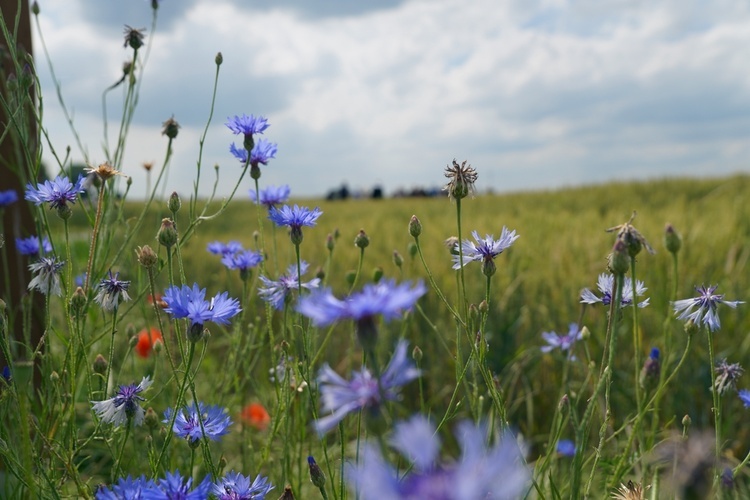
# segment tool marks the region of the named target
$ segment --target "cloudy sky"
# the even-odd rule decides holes
[[[195,173],[200,137],[208,116],[217,52],[223,53],[215,115],[208,132],[203,159],[202,193],[211,188],[214,163],[220,166],[220,193],[229,193],[241,169],[227,149],[235,138],[224,125],[228,116],[245,113],[267,116],[271,125],[264,136],[279,145],[278,157],[262,170],[261,185],[288,183],[297,196],[320,195],[344,182],[354,189],[383,185],[387,190],[442,184],[442,170],[453,158],[469,161],[479,172],[478,188],[510,191],[667,176],[700,176],[750,172],[750,4],[744,0],[506,0],[433,0],[325,1],[162,0],[155,32],[151,32],[151,2],[138,0],[39,0],[41,28],[54,68],[90,162],[103,162],[102,91],[120,77],[123,64],[133,53],[123,47],[123,25],[145,28],[150,51],[122,169],[134,178],[133,194],[145,192],[144,161],[162,161],[166,147],[160,124],[172,115],[182,125],[168,177],[168,191],[190,192]],[[44,95],[45,123],[55,148],[62,153],[69,144],[76,162],[83,159],[63,116],[37,35],[34,46]],[[109,142],[113,142],[124,93],[119,89],[108,94]]]

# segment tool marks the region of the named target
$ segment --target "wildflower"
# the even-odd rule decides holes
[[[154,162],[152,161],[148,162],[143,162],[142,165],[144,169],[148,172],[150,172],[154,165]]]
[[[650,357],[646,359],[642,368],[639,380],[641,386],[646,387],[659,378],[660,374],[660,350],[654,346],[651,350]]]
[[[163,125],[162,135],[166,135],[170,139],[175,139],[178,134],[180,126],[178,122],[174,119],[174,115],[161,124]]]
[[[209,321],[225,325],[229,323],[229,319],[241,312],[237,299],[229,298],[227,292],[217,294],[209,301],[205,300],[206,289],[200,289],[196,283],[191,288],[184,284],[182,287],[172,286],[165,291],[163,299],[167,306],[164,310],[176,319],[187,318],[191,321],[188,336],[198,339],[205,323]]]
[[[273,281],[261,275],[259,278],[264,285],[258,289],[259,296],[264,300],[270,303],[276,310],[281,310],[293,291],[299,289],[299,277],[307,272],[309,266],[307,262],[301,260],[300,265],[301,273],[299,273],[296,263],[288,267],[287,274],[279,277],[278,281]],[[307,282],[303,282],[301,286],[306,289],[310,290],[318,288],[321,280],[318,278],[314,278]]]
[[[324,213],[318,208],[311,210],[306,207],[300,207],[295,204],[293,208],[287,205],[283,205],[280,209],[272,206],[269,210],[269,219],[274,222],[277,226],[288,226],[291,231],[290,235],[293,244],[298,245],[301,243],[303,236],[301,230],[302,226],[306,226],[311,227],[315,226],[317,219]]]
[[[645,498],[644,493],[644,489],[640,483],[633,483],[630,479],[627,484],[621,484],[617,491],[612,495],[612,500],[642,500]]]
[[[142,329],[138,335],[138,341],[134,348],[135,352],[142,358],[148,358],[154,346],[157,341],[163,342],[163,336],[157,328]]]
[[[738,304],[743,304],[743,301],[727,301],[723,299],[723,294],[713,294],[717,286],[708,287],[702,286],[695,288],[699,295],[693,298],[680,300],[671,303],[675,312],[680,320],[692,320],[696,325],[702,323],[708,327],[711,332],[716,331],[720,329],[720,321],[717,311],[718,304],[724,304],[732,308],[736,308]]]
[[[18,196],[16,191],[12,189],[0,191],[0,209],[4,208],[18,201]]]
[[[746,408],[750,408],[750,390],[744,389],[738,391],[738,396],[745,407]]]
[[[454,158],[452,165],[448,165],[445,170],[445,177],[449,179],[448,184],[442,189],[448,192],[449,198],[454,199],[462,199],[469,195],[474,193],[474,184],[477,179],[477,173],[465,160],[460,166]]]
[[[558,454],[563,457],[573,457],[576,452],[576,447],[574,442],[567,439],[563,439],[558,441],[556,449]]]
[[[682,239],[681,235],[677,232],[671,224],[667,224],[665,228],[664,236],[663,238],[665,247],[669,252],[673,254],[677,254],[681,248],[682,244]]]
[[[125,24],[124,35],[124,47],[127,47],[128,45],[135,50],[137,50],[144,45],[143,38],[144,40],[144,33],[145,29],[136,29],[129,26]]]
[[[510,232],[504,225],[499,239],[495,241],[493,235],[486,235],[485,239],[481,239],[476,231],[471,232],[473,237],[477,242],[478,246],[469,240],[464,240],[461,246],[463,254],[463,262],[458,254],[458,249],[456,246],[453,258],[454,263],[453,269],[458,269],[473,261],[479,261],[483,262],[483,272],[488,276],[494,275],[494,262],[495,257],[511,246],[515,240],[519,237],[514,230]]]
[[[221,261],[228,269],[233,270],[247,271],[251,268],[256,267],[264,259],[260,253],[249,250],[244,250],[233,254],[224,254]]]
[[[648,253],[652,254],[656,253],[646,240],[636,228],[631,224],[637,214],[634,211],[628,222],[607,229],[606,232],[617,232],[616,238],[625,244],[628,254],[632,257],[634,257],[645,247]]]
[[[736,385],[737,381],[744,371],[741,365],[738,363],[729,364],[725,358],[717,362],[714,368],[716,375],[716,377],[714,389],[718,391],[719,394],[723,395],[732,390],[736,389]]]
[[[219,437],[228,433],[228,428],[232,423],[230,417],[223,408],[217,405],[212,405],[208,406],[201,402],[183,408],[178,412],[173,425],[173,432],[178,436],[186,439],[192,444],[196,443],[204,436],[213,441],[217,441]],[[169,423],[173,415],[173,410],[169,407],[164,413],[164,423]],[[199,414],[203,424],[203,432],[199,419]]]
[[[110,269],[109,274],[109,278],[105,278],[100,281],[99,290],[94,300],[101,305],[104,311],[112,311],[116,309],[121,301],[128,301],[130,298],[127,292],[131,281],[123,281],[119,280],[119,271],[113,277]]]
[[[404,476],[390,466],[377,448],[367,445],[358,466],[350,466],[347,477],[351,486],[364,500],[386,498],[397,500],[401,499],[428,498],[435,500],[471,500],[481,498],[497,498],[501,499],[520,498],[527,492],[530,473],[524,465],[514,438],[509,434],[504,434],[494,446],[487,446],[486,429],[464,421],[457,428],[456,436],[462,451],[460,459],[450,463],[438,464],[440,443],[432,425],[423,416],[415,416],[410,420],[396,425],[392,444],[400,453],[414,462],[414,467]]]
[[[257,204],[259,199],[260,203],[270,209],[272,207],[283,204],[288,200],[290,193],[290,186],[286,185],[276,187],[274,186],[268,186],[264,189],[260,191],[260,195],[259,198],[255,190],[251,189],[249,192],[250,199]]]
[[[223,256],[229,254],[234,254],[243,250],[243,247],[241,243],[237,241],[231,241],[225,244],[219,241],[215,241],[208,244],[207,249],[210,253]]]
[[[134,425],[138,426],[142,424],[145,412],[138,402],[146,400],[138,394],[149,388],[152,384],[152,380],[146,375],[138,385],[121,385],[116,395],[112,398],[106,400],[95,402],[92,401],[93,409],[102,422],[108,423],[112,423],[116,426],[120,426],[132,419]]]
[[[39,261],[28,266],[30,271],[36,274],[28,286],[28,290],[36,289],[40,292],[46,295],[61,295],[61,291],[59,271],[65,265],[64,261],[58,261],[57,257],[41,257]]]
[[[174,473],[166,473],[165,478],[159,479],[156,484],[155,488],[144,495],[144,499],[197,500],[205,500],[211,491],[213,485],[210,476],[206,476],[202,482],[198,484],[191,490],[193,486],[193,481],[192,477],[183,478],[177,469]]]
[[[228,121],[225,125],[235,134],[242,134],[247,137],[248,135],[261,134],[270,126],[267,119],[261,116],[256,117],[252,114],[248,116],[244,114],[240,116],[235,115],[234,118],[227,118]]]
[[[349,413],[367,408],[376,415],[383,400],[398,400],[398,389],[420,375],[420,371],[407,359],[407,342],[402,340],[398,344],[391,360],[379,380],[366,368],[352,374],[352,380],[348,382],[331,369],[327,364],[322,367],[318,376],[319,389],[322,402],[322,413],[329,413],[315,422],[315,427],[318,434],[323,435],[331,429]]]
[[[12,375],[9,365],[8,367],[7,365],[3,367],[2,371],[0,371],[0,376],[4,379],[6,383],[10,383],[12,379]]]
[[[136,499],[145,498],[146,493],[155,489],[156,485],[153,481],[146,479],[145,474],[133,479],[130,475],[126,478],[120,478],[117,483],[112,486],[111,489],[103,485],[96,491],[96,500],[107,500]]]
[[[74,185],[67,177],[62,177],[58,176],[52,181],[47,180],[35,188],[31,183],[27,184],[25,199],[39,205],[49,202],[50,208],[60,209],[66,207],[68,203],[74,204],[79,193],[84,192],[82,187],[84,178],[80,176]]]
[[[258,475],[251,485],[250,478],[238,473],[231,471],[225,477],[214,483],[211,491],[218,500],[251,500],[262,499],[275,487],[269,482],[268,478]]]
[[[97,167],[88,166],[83,170],[88,174],[93,174],[100,178],[101,180],[105,181],[114,176],[119,175],[124,175],[112,166],[106,162],[101,164]]]
[[[248,162],[248,151],[244,148],[238,148],[233,142],[230,146],[230,152],[244,165],[249,164],[257,167],[260,164],[267,165],[269,160],[275,158],[278,149],[277,144],[271,142],[263,138],[256,141],[250,153]]]
[[[543,332],[541,335],[548,345],[540,347],[540,349],[543,353],[547,353],[556,348],[560,348],[561,351],[566,351],[571,350],[576,341],[581,340],[583,336],[581,330],[579,330],[577,323],[570,323],[569,328],[569,332],[565,335],[558,335],[555,331]]]
[[[27,256],[38,256],[42,253],[48,253],[52,251],[51,243],[47,237],[42,238],[35,236],[31,236],[27,238],[16,238],[16,248],[19,254]]]
[[[316,462],[313,456],[308,456],[308,462],[310,478],[313,485],[322,490],[325,487],[326,479],[325,475],[318,464]]]
[[[157,239],[161,245],[166,247],[168,250],[178,242],[178,235],[175,222],[168,218],[163,218],[159,229],[157,233]]]
[[[602,296],[598,297],[590,290],[586,287],[581,293],[581,303],[591,304],[600,303],[607,305],[611,304],[614,281],[614,275],[602,273],[598,278],[597,286]],[[621,307],[631,306],[633,302],[632,287],[632,279],[625,276],[621,294]],[[636,297],[642,296],[647,289],[642,281],[636,279]],[[646,298],[645,300],[637,304],[639,308],[643,308],[649,305],[650,298]]]
[[[259,403],[250,403],[244,407],[240,415],[243,422],[257,430],[262,431],[266,429],[270,422],[270,416],[264,406]]]

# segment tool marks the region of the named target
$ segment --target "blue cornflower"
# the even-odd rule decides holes
[[[65,261],[58,261],[57,257],[41,257],[39,261],[28,266],[29,270],[36,274],[28,286],[28,290],[36,289],[40,292],[46,295],[61,295],[61,291],[59,271],[64,265]]]
[[[191,477],[183,478],[178,469],[173,473],[166,473],[165,478],[159,479],[156,483],[156,487],[143,492],[142,500],[206,500],[210,493],[212,485],[210,476],[206,476],[201,483],[197,484],[191,491],[193,485],[193,481]]]
[[[476,240],[477,244],[465,239],[461,245],[461,249],[463,254],[463,261],[458,253],[458,243],[456,246],[453,257],[454,264],[452,268],[457,270],[469,263],[473,261],[481,261],[483,264],[483,271],[485,275],[490,276],[495,273],[495,266],[494,261],[495,257],[511,246],[519,237],[514,230],[510,231],[503,225],[500,238],[496,241],[492,235],[488,235],[482,240],[476,230],[472,232],[472,236]]]
[[[12,189],[0,191],[0,209],[4,208],[18,201],[18,196],[16,191]]]
[[[553,331],[547,332],[543,332],[541,335],[548,345],[540,347],[540,350],[545,353],[552,351],[553,349],[560,348],[561,351],[566,351],[571,350],[575,342],[582,339],[582,332],[578,327],[577,323],[570,323],[568,333],[564,335],[560,335]]]
[[[0,374],[5,381],[9,383],[12,379],[12,374],[9,366],[4,366]]]
[[[527,492],[530,475],[513,436],[505,433],[493,447],[487,446],[487,429],[466,421],[457,426],[456,437],[462,449],[461,458],[452,463],[438,464],[440,443],[433,426],[422,416],[416,416],[408,421],[396,424],[392,444],[403,456],[414,462],[414,467],[405,475],[393,468],[384,458],[377,447],[366,445],[360,464],[348,467],[347,480],[363,500],[387,498],[393,500],[424,498],[434,500],[471,500],[489,498],[503,499],[520,498]]]
[[[742,402],[745,407],[746,408],[750,408],[750,390],[744,389],[738,391],[738,396]]]
[[[586,288],[581,292],[581,303],[592,304],[601,303],[608,306],[611,302],[614,283],[614,275],[602,273],[598,278],[597,287],[602,295],[601,297],[596,296],[592,291]],[[625,277],[623,283],[621,302],[621,306],[625,307],[633,304],[632,287],[632,281],[630,277]],[[636,293],[637,297],[642,296],[647,289],[642,281],[636,279]],[[639,308],[643,308],[649,305],[650,298],[646,298],[645,300],[637,304]]]
[[[739,363],[728,363],[726,358],[725,358],[716,363],[714,369],[716,376],[714,388],[722,395],[736,388],[737,381],[744,372],[744,370]]]
[[[38,256],[42,253],[48,253],[52,251],[52,246],[47,236],[42,239],[36,236],[31,236],[27,238],[16,238],[16,247],[19,254],[27,256]]]
[[[306,226],[311,227],[315,226],[317,219],[324,213],[317,207],[312,210],[306,207],[300,207],[296,204],[292,207],[284,204],[280,209],[275,207],[269,207],[269,219],[274,222],[277,226],[288,226],[290,229],[290,235],[293,244],[299,245],[303,238],[301,227]]]
[[[84,178],[80,176],[74,185],[67,177],[62,177],[58,176],[52,181],[47,180],[42,184],[38,184],[36,189],[31,183],[27,184],[27,189],[25,195],[25,199],[39,205],[46,202],[50,204],[50,208],[59,208],[64,207],[69,203],[75,203],[79,193],[84,192],[83,185]]]
[[[262,255],[258,252],[255,252],[251,250],[243,250],[233,254],[224,254],[221,261],[228,269],[235,270],[246,271],[254,267],[258,266],[263,259]]]
[[[120,386],[116,395],[109,399],[96,402],[92,401],[93,409],[102,422],[109,423],[119,426],[126,423],[129,419],[133,420],[134,425],[138,426],[142,424],[145,412],[139,403],[145,399],[138,394],[148,389],[153,383],[149,376],[145,376],[139,384],[123,385]]]
[[[131,281],[119,280],[119,271],[113,276],[111,270],[109,272],[109,278],[102,278],[99,285],[99,290],[94,300],[99,303],[104,311],[110,312],[116,309],[121,301],[128,301],[130,298],[127,292]]]
[[[241,117],[236,115],[232,118],[227,118],[228,121],[225,125],[235,134],[242,134],[246,136],[251,136],[255,134],[261,134],[269,127],[268,120],[264,117],[260,116],[256,117],[252,114],[248,116],[244,114]]]
[[[268,186],[264,189],[260,191],[260,203],[270,209],[272,207],[285,203],[288,199],[290,195],[290,185],[283,185],[278,187],[272,186]],[[258,204],[258,197],[255,190],[251,189],[249,192],[250,198],[254,203]]]
[[[228,433],[228,428],[232,423],[230,418],[225,409],[217,405],[207,405],[199,401],[197,407],[195,403],[189,406],[183,408],[178,412],[173,426],[173,430],[176,435],[185,439],[192,443],[197,442],[204,435],[201,429],[198,414],[202,417],[205,435],[209,440],[217,441],[219,437]],[[173,410],[169,407],[164,413],[164,423],[171,422]]]
[[[218,500],[258,500],[262,499],[275,487],[269,482],[268,478],[258,475],[251,485],[250,478],[231,470],[226,476],[215,483],[211,491]]]
[[[146,479],[144,475],[133,479],[130,475],[126,478],[120,478],[117,483],[112,486],[111,489],[103,485],[97,490],[95,499],[99,500],[121,500],[126,499],[131,500],[141,499],[146,491],[152,490],[156,488],[156,484],[151,480]]]
[[[181,287],[173,286],[164,291],[163,299],[168,307],[164,310],[176,319],[187,318],[192,322],[187,335],[192,339],[199,339],[205,323],[209,321],[225,325],[229,323],[229,319],[238,314],[241,310],[237,299],[229,298],[227,292],[217,294],[209,301],[205,300],[206,289],[200,289],[196,283],[192,288],[185,285]]]
[[[380,378],[376,378],[367,368],[353,372],[351,381],[347,381],[340,376],[327,364],[322,367],[318,376],[319,390],[322,403],[322,413],[328,414],[315,422],[315,428],[319,435],[323,435],[338,424],[347,414],[367,408],[376,414],[384,400],[398,400],[398,389],[421,374],[407,357],[407,341],[400,340],[391,360]]]
[[[560,456],[567,457],[573,457],[576,452],[576,448],[575,443],[571,440],[566,439],[558,440],[557,447],[557,452]]]
[[[226,244],[218,241],[215,241],[208,244],[207,249],[210,253],[221,255],[233,254],[242,251],[243,247],[241,243],[237,241],[230,241]]]
[[[693,298],[680,300],[672,302],[674,310],[680,320],[691,320],[697,325],[701,323],[708,326],[709,330],[712,332],[720,329],[720,321],[717,311],[718,304],[724,304],[732,308],[736,308],[738,304],[743,304],[743,301],[727,301],[723,299],[723,294],[713,294],[717,286],[705,287],[707,286],[700,286],[695,288],[699,295]]]
[[[263,276],[259,277],[264,286],[258,289],[259,296],[264,300],[271,303],[274,308],[281,310],[293,291],[298,289],[299,274],[296,264],[289,266],[287,274],[279,277],[278,281],[273,281]],[[319,277],[311,280],[300,285],[306,289],[311,290],[319,287],[320,281]],[[308,267],[307,262],[301,261],[300,266],[302,275],[306,274]]]
[[[238,148],[233,142],[230,146],[230,152],[244,165],[249,163],[249,164],[257,167],[260,164],[267,165],[269,160],[275,158],[278,148],[277,144],[262,138],[255,142],[253,148],[250,153],[250,159],[248,163],[248,153],[246,148]]]

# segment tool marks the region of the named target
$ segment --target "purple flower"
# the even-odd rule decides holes
[[[745,407],[746,408],[750,408],[750,390],[744,389],[738,391],[738,396],[742,402]]]
[[[570,323],[569,328],[569,332],[565,335],[558,335],[555,331],[543,332],[541,335],[548,345],[540,347],[542,352],[547,353],[559,347],[563,351],[567,351],[571,349],[575,343],[577,341],[582,339],[582,333],[579,329],[577,323]]]
[[[311,227],[315,226],[317,219],[324,213],[318,208],[311,210],[306,207],[300,207],[295,204],[293,208],[287,205],[283,205],[280,209],[273,207],[269,207],[269,219],[274,222],[277,226],[288,226],[290,229],[290,236],[293,244],[298,245],[302,242],[303,236],[301,228],[305,226]]]
[[[228,121],[225,125],[235,134],[242,134],[246,136],[251,136],[255,134],[262,134],[269,126],[267,119],[261,116],[256,117],[252,114],[248,116],[244,114],[241,116],[235,116],[232,118],[227,118]]]
[[[84,192],[82,186],[84,179],[81,175],[75,184],[71,183],[67,177],[62,177],[58,176],[52,181],[47,180],[42,184],[38,184],[35,189],[31,183],[27,184],[25,199],[39,205],[46,202],[50,204],[50,208],[56,208],[65,207],[68,203],[75,203],[79,193]]]
[[[0,209],[4,208],[18,201],[18,196],[16,191],[12,189],[0,191]]]
[[[272,186],[268,186],[263,190],[260,191],[260,203],[270,209],[272,207],[283,204],[288,200],[290,193],[290,186],[286,185],[283,185],[278,187]],[[255,190],[251,189],[249,192],[250,198],[254,203],[258,204],[258,197]]]
[[[221,262],[229,269],[234,270],[246,271],[258,265],[264,259],[260,253],[249,250],[244,250],[233,254],[225,254],[222,258]]]
[[[576,447],[574,442],[570,440],[566,439],[558,440],[557,447],[557,452],[560,456],[567,457],[573,457],[576,452]]]
[[[727,359],[723,359],[718,362],[714,368],[716,375],[715,384],[715,388],[719,394],[723,395],[732,390],[736,389],[736,385],[739,378],[745,371],[739,363],[728,364]]]
[[[202,419],[205,435],[209,440],[217,441],[219,437],[228,433],[228,428],[232,423],[230,418],[223,407],[215,405],[208,406],[199,401],[197,408],[194,402],[192,405],[182,408],[177,414],[173,427],[173,432],[179,437],[184,438],[192,443],[196,442],[204,436],[199,420],[199,413]],[[164,423],[169,423],[173,415],[173,410],[169,407],[164,413]]]
[[[254,142],[254,146],[250,153],[250,159],[248,163],[248,156],[247,149],[243,148],[238,148],[233,142],[230,146],[230,151],[243,165],[248,164],[257,166],[259,164],[267,165],[269,160],[275,158],[278,149],[277,144],[271,142],[263,138],[262,138]]]
[[[697,325],[701,323],[708,326],[709,330],[712,332],[720,329],[720,321],[717,311],[718,304],[724,304],[732,308],[736,308],[738,304],[743,304],[743,301],[727,301],[723,299],[723,294],[713,294],[717,286],[708,287],[702,286],[695,288],[699,295],[690,299],[679,300],[671,303],[675,312],[680,320],[690,320]]]
[[[212,487],[210,476],[206,476],[202,482],[197,485],[190,491],[193,485],[193,481],[191,477],[183,478],[177,469],[174,473],[167,473],[165,478],[159,479],[156,483],[156,487],[144,492],[142,498],[145,500],[203,500],[207,499]]]
[[[163,297],[168,306],[165,311],[176,319],[187,318],[192,322],[189,331],[192,336],[199,336],[204,324],[209,321],[224,325],[228,324],[230,319],[241,311],[238,300],[228,297],[228,293],[224,292],[216,295],[209,301],[205,300],[206,289],[200,289],[196,283],[192,288],[185,285],[181,287],[173,286],[165,290]]]
[[[592,304],[601,303],[608,306],[611,302],[614,283],[614,275],[601,273],[598,278],[597,287],[602,295],[601,297],[596,296],[592,291],[586,288],[581,292],[581,303]],[[622,307],[630,306],[633,302],[632,289],[632,279],[625,276],[623,284],[621,302]],[[636,280],[636,293],[637,297],[642,296],[647,289],[642,281]],[[645,300],[637,304],[639,308],[646,307],[649,303],[650,298],[646,298]]]
[[[494,261],[495,257],[511,246],[515,240],[519,237],[514,230],[510,231],[503,225],[500,238],[495,241],[492,235],[486,235],[485,239],[481,239],[476,231],[472,231],[472,235],[478,244],[473,243],[469,240],[464,240],[461,246],[463,257],[462,261],[456,244],[455,251],[453,257],[454,264],[453,269],[458,269],[473,261],[479,261],[483,262],[483,272],[488,276],[494,274],[495,268]]]
[[[243,247],[241,243],[237,241],[231,241],[225,244],[219,241],[215,241],[208,244],[207,249],[211,253],[221,255],[233,254],[243,250]]]
[[[299,287],[298,283],[299,275],[296,264],[289,266],[286,275],[280,276],[278,281],[273,281],[263,276],[259,277],[264,286],[258,289],[259,296],[264,300],[271,303],[274,308],[278,310],[282,309],[288,297],[291,297],[291,293]],[[319,288],[320,278],[313,278],[312,280],[302,283],[302,287],[309,290]],[[301,261],[300,265],[302,276],[307,272],[308,265],[305,261]]]
[[[335,298],[329,289],[324,289],[301,299],[298,308],[299,312],[312,319],[315,326],[326,326],[341,320],[351,319],[357,322],[370,321],[377,315],[381,315],[388,321],[401,316],[405,310],[411,309],[419,298],[427,292],[423,282],[417,282],[412,289],[410,282],[404,282],[398,285],[392,280],[383,280],[375,284],[368,284],[364,286],[361,292],[353,294],[343,301]]]
[[[52,251],[52,246],[47,236],[42,239],[36,236],[31,236],[27,238],[16,238],[16,247],[19,254],[27,256],[39,256],[41,252],[48,253]]]
[[[251,500],[262,499],[275,487],[269,482],[268,478],[258,475],[251,485],[250,478],[238,473],[231,471],[226,476],[215,483],[211,491],[218,500]]]
[[[109,278],[105,278],[101,280],[98,288],[99,290],[94,300],[99,303],[104,311],[110,312],[116,309],[121,301],[128,301],[130,298],[127,292],[131,281],[125,281],[119,280],[119,271],[113,277],[110,269],[109,274]]]
[[[121,385],[116,395],[112,398],[105,400],[96,402],[92,401],[93,409],[102,422],[108,423],[112,423],[116,426],[120,426],[126,423],[131,418],[136,427],[142,424],[145,413],[139,402],[146,399],[138,395],[149,388],[152,384],[152,380],[146,375],[139,384]]]
[[[57,257],[41,257],[39,261],[28,266],[31,271],[36,274],[28,286],[28,290],[36,289],[40,292],[46,295],[61,295],[61,291],[59,271],[65,265],[64,261],[58,261]]]
[[[323,435],[338,424],[347,414],[367,408],[376,414],[381,404],[386,400],[398,400],[398,389],[420,375],[420,371],[412,365],[407,356],[407,342],[402,340],[398,343],[392,358],[379,380],[366,367],[358,372],[353,372],[351,381],[347,381],[340,376],[326,364],[321,369],[318,376],[319,390],[322,403],[322,413],[329,413],[315,422],[315,428],[319,435]]]
[[[139,477],[133,479],[130,475],[126,478],[120,478],[117,483],[110,488],[102,485],[96,492],[96,500],[121,500],[123,499],[134,500],[143,498],[144,492],[149,491],[157,487],[153,481],[147,479],[143,474]]]
[[[347,477],[349,484],[363,500],[387,498],[393,500],[427,498],[434,500],[468,500],[492,498],[501,499],[521,498],[527,491],[530,475],[513,436],[506,432],[492,448],[487,443],[487,429],[466,421],[457,426],[456,437],[462,450],[461,459],[444,464],[436,463],[440,456],[440,442],[432,425],[423,416],[415,416],[410,421],[397,423],[391,445],[415,464],[406,475],[391,466],[376,447],[366,446],[360,464],[349,466]]]

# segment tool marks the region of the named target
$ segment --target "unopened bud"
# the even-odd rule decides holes
[[[285,486],[283,494],[280,496],[278,500],[294,500],[295,498],[293,494],[292,489],[290,485],[286,485],[288,486]]]
[[[564,394],[558,404],[558,409],[561,410],[566,407],[569,403],[569,398],[568,394]]]
[[[589,339],[591,335],[591,333],[589,329],[585,326],[583,326],[580,333],[581,335],[581,339],[585,341]]]
[[[410,242],[407,247],[407,250],[409,254],[410,258],[414,259],[416,256],[418,252],[418,248],[416,244],[414,242]]]
[[[375,283],[377,283],[382,279],[384,272],[383,268],[378,266],[373,270],[372,281]]]
[[[138,344],[139,338],[138,336],[133,336],[129,338],[129,346],[131,349],[133,348]]]
[[[40,8],[37,2],[35,1],[34,1],[31,6],[31,11],[34,15],[38,15],[40,12]]]
[[[393,253],[393,261],[395,265],[399,268],[401,268],[403,264],[403,258],[400,253],[396,250],[394,250]]]
[[[646,359],[642,368],[639,380],[641,387],[648,388],[658,381],[660,374],[660,352],[658,348],[652,348],[649,358]]]
[[[369,238],[363,229],[359,229],[361,230],[359,232],[355,238],[354,242],[357,247],[361,249],[362,249],[366,248],[369,244]]]
[[[412,358],[418,363],[422,360],[423,356],[423,352],[419,346],[415,345],[412,352]]]
[[[153,250],[149,245],[145,245],[142,247],[137,247],[136,251],[137,257],[138,262],[143,266],[147,268],[153,267],[158,262],[158,258],[156,254]]]
[[[178,134],[180,126],[178,122],[174,120],[174,117],[170,117],[167,121],[163,122],[163,126],[162,135],[166,135],[170,139],[175,139]]]
[[[666,248],[669,252],[673,254],[677,254],[681,248],[682,242],[681,236],[674,228],[671,224],[667,224],[665,228],[664,239],[664,244]]]
[[[176,192],[173,192],[170,197],[168,201],[168,208],[172,214],[176,214],[180,210],[181,206],[181,200],[179,196]]]
[[[79,318],[82,314],[86,305],[86,296],[82,288],[79,285],[71,297],[70,302],[71,313],[74,317]]]
[[[152,348],[154,353],[158,355],[159,354],[163,351],[164,345],[162,340],[160,339],[156,339],[153,343],[153,344]]]
[[[623,275],[628,271],[630,263],[630,256],[626,244],[621,239],[617,239],[613,247],[612,252],[609,256],[608,263],[608,267],[611,272],[616,275]]]
[[[159,243],[169,249],[177,243],[178,237],[175,222],[165,217],[162,221],[161,226],[157,234],[157,239]]]
[[[356,271],[350,270],[348,271],[347,271],[345,275],[345,279],[348,285],[351,286],[354,284],[356,277]]]
[[[335,246],[335,242],[334,238],[332,234],[328,234],[327,238],[326,239],[326,247],[329,252],[332,252]]]
[[[145,413],[144,419],[144,423],[146,427],[153,431],[157,429],[160,423],[159,417],[152,407],[148,407]]]
[[[692,423],[692,420],[690,416],[686,414],[683,418],[681,422],[683,427],[688,428],[689,428]]]
[[[409,232],[412,237],[417,238],[421,235],[422,230],[422,226],[420,221],[416,215],[412,215],[409,224]]]
[[[484,300],[479,304],[478,309],[481,314],[485,314],[489,312],[489,306],[487,301],[485,300]]]
[[[699,326],[691,319],[689,319],[684,325],[684,329],[685,333],[689,335],[693,335],[699,331]]]
[[[215,63],[218,67],[219,66],[223,63],[223,56],[221,52],[218,52],[215,57]]]
[[[52,383],[56,383],[58,382],[60,378],[59,374],[55,371],[53,370],[50,375],[50,380]]]
[[[312,456],[308,456],[308,462],[311,481],[317,488],[325,488],[326,478],[323,472],[315,461]]]
[[[105,374],[107,369],[108,363],[106,359],[100,354],[98,354],[93,363],[92,367],[94,372],[101,375]]]

